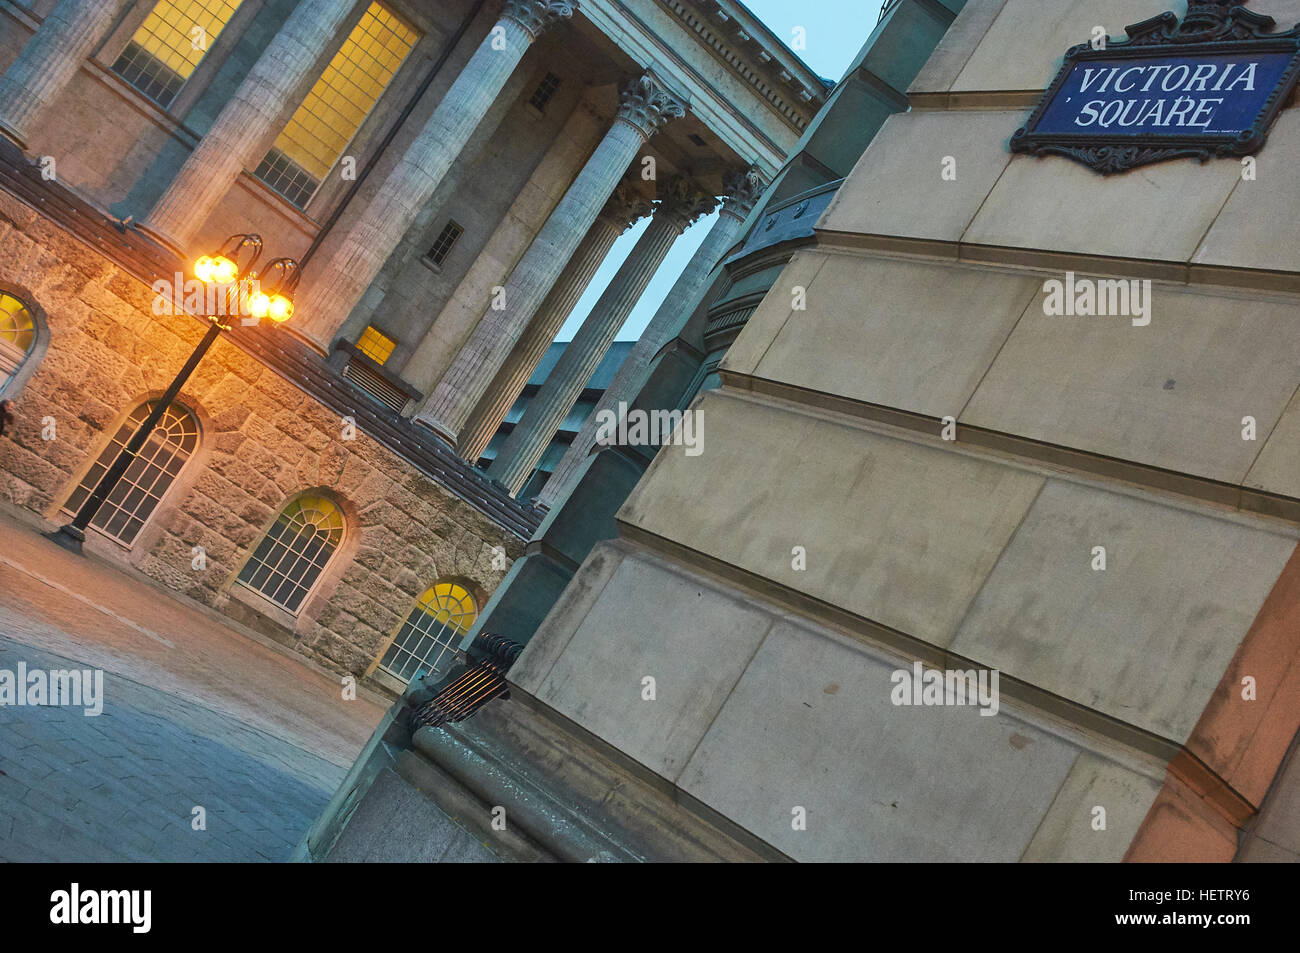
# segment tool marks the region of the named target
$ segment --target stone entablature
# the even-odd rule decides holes
[[[361,429],[346,440],[344,422],[332,411],[224,338],[213,346],[178,399],[199,421],[200,444],[129,550],[91,532],[94,549],[126,562],[163,585],[244,622],[334,670],[360,675],[369,670],[421,593],[437,579],[453,578],[470,588],[480,608],[522,550],[522,542]],[[188,315],[154,315],[152,288],[6,192],[0,190],[0,282],[39,309],[48,325],[49,345],[20,391],[12,394],[18,419],[0,440],[0,498],[59,522],[62,503],[131,409],[160,394],[203,333],[203,324]],[[251,608],[259,600],[235,591],[235,577],[284,505],[304,491],[320,491],[341,507],[346,521],[344,540],[296,615]],[[195,546],[203,546],[206,569],[193,569]]]

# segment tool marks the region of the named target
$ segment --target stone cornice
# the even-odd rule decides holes
[[[761,95],[793,127],[802,132],[827,98],[828,90],[820,78],[807,67],[746,10],[724,0],[657,0],[689,29],[723,62]]]

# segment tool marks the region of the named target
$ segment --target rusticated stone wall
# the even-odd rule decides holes
[[[472,591],[482,606],[524,543],[359,429],[350,439],[340,417],[223,338],[200,363],[179,398],[200,420],[199,447],[129,550],[96,533],[87,540],[93,550],[129,563],[158,582],[243,622],[333,669],[360,675],[367,672],[421,592],[437,579],[454,578]],[[186,315],[155,315],[151,288],[8,194],[0,191],[0,287],[31,305],[42,328],[27,366],[34,367],[13,397],[17,419],[0,439],[0,498],[61,523],[60,506],[131,409],[163,391],[205,331],[201,321]],[[234,586],[236,575],[284,504],[306,491],[322,491],[339,503],[346,517],[345,540],[295,617]],[[205,549],[206,567],[194,569],[195,546]]]

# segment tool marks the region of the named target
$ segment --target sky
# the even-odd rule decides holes
[[[826,79],[838,80],[875,27],[882,0],[742,0],[752,13],[789,46],[793,46],[796,28],[803,28],[807,48],[795,51],[810,68]],[[678,239],[619,334],[617,340],[636,340],[656,311],[716,220],[716,213],[700,220]],[[570,341],[650,221],[646,218],[620,237],[557,336],[558,341]]]

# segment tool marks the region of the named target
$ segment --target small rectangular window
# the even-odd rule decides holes
[[[535,91],[530,99],[530,104],[540,112],[543,112],[557,90],[562,80],[556,75],[548,72]]]
[[[453,221],[449,221],[433,245],[429,250],[426,257],[435,265],[441,265],[445,260],[463,232],[463,228]]]
[[[396,342],[385,335],[373,326],[368,326],[363,332],[356,343],[357,349],[381,365],[385,364],[395,348]]]
[[[418,39],[418,33],[406,25],[381,4],[373,2],[282,131],[254,174],[300,209],[304,208],[341,156]]]
[[[240,5],[240,0],[161,0],[150,13],[112,66],[112,70],[147,97],[164,108],[168,107]]]

